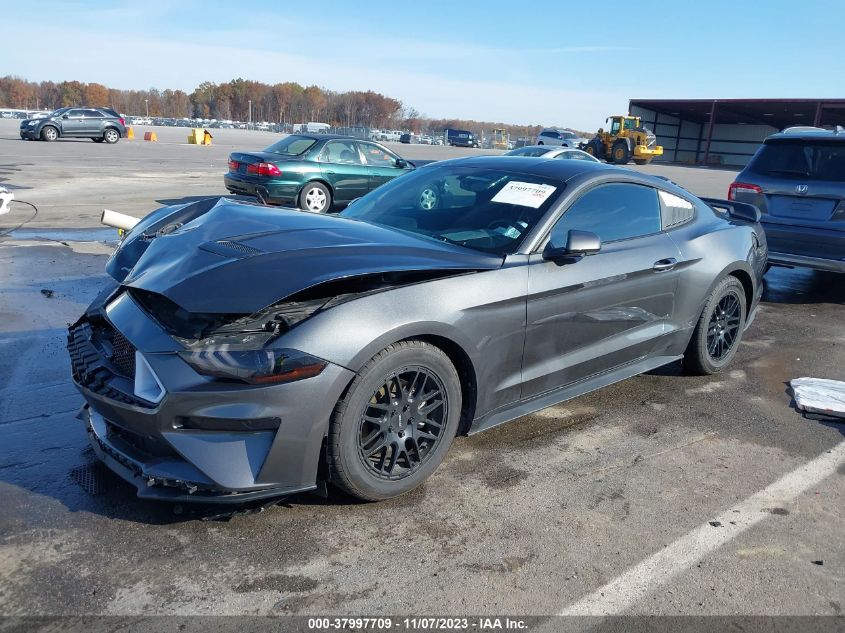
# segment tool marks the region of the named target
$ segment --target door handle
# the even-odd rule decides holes
[[[678,262],[675,258],[668,258],[662,259],[654,263],[653,268],[654,272],[663,272],[672,270],[676,266]]]
[[[330,170],[326,170],[325,173],[329,175],[334,175],[335,173],[334,171]]]

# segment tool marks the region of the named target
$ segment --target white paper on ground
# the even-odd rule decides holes
[[[801,377],[790,381],[797,407],[804,411],[823,414],[845,418],[845,382],[819,378]]]
[[[506,184],[492,199],[492,202],[496,202],[509,204],[513,204],[535,208],[539,208],[557,188],[551,185],[511,181]]]

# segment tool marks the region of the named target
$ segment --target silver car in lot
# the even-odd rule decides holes
[[[439,162],[402,176],[356,201],[336,217],[217,199],[166,207],[149,214],[127,235],[106,266],[113,281],[69,329],[68,344],[74,381],[88,403],[82,414],[93,450],[109,467],[135,486],[140,497],[180,501],[232,503],[309,491],[330,483],[366,501],[390,498],[418,486],[440,465],[455,435],[474,433],[680,359],[690,373],[715,374],[730,363],[760,299],[767,246],[754,206],[701,199],[665,180],[594,162],[486,156]]]
[[[536,145],[548,145],[574,148],[578,148],[587,143],[589,139],[584,138],[568,130],[561,130],[554,128],[544,128],[538,135],[536,141]]]
[[[585,151],[563,147],[558,147],[542,145],[522,147],[506,152],[504,156],[517,156],[537,158],[555,159],[578,160],[600,163],[598,159]]]
[[[767,234],[770,250],[769,260],[772,264],[809,267],[814,269],[845,273],[845,133],[814,128],[802,127],[769,136],[729,188],[728,199],[755,204],[761,211],[761,221]]]

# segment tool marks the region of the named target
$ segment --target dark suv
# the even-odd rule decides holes
[[[96,142],[117,143],[127,132],[124,119],[116,112],[109,108],[81,108],[61,108],[42,118],[28,119],[23,120],[20,125],[20,138],[26,140],[35,140],[54,141],[61,137],[74,138],[90,138]]]
[[[767,234],[770,263],[788,266],[800,266],[845,273],[845,135],[839,127],[836,132],[821,129],[803,128],[774,134],[767,138],[748,164],[729,187],[728,199],[755,204],[762,213],[761,221]]]

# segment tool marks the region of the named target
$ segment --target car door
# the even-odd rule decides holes
[[[575,229],[593,232],[602,239],[601,251],[564,264],[544,260],[541,252],[530,255],[526,339],[523,366],[523,397],[534,396],[660,352],[661,338],[675,311],[674,297],[678,276],[674,268],[681,254],[661,226],[661,210],[656,189],[639,184],[615,182],[599,185],[584,192],[568,207],[551,231],[552,244],[565,244],[568,230]]]
[[[401,160],[400,157],[374,143],[366,142],[359,142],[358,144],[364,157],[368,171],[368,188],[370,191],[404,173],[408,168],[407,163],[404,167],[397,166],[397,161]]]
[[[95,136],[101,136],[103,131],[102,128],[103,121],[105,117],[102,113],[96,110],[88,109],[83,111],[84,117],[80,130],[80,134]]]
[[[332,186],[334,201],[343,203],[348,202],[363,195],[368,191],[369,177],[368,169],[362,162],[356,141],[349,139],[339,139],[327,142],[320,155],[321,171],[325,179]]]
[[[84,110],[80,109],[72,109],[62,115],[61,119],[62,135],[71,137],[84,135],[85,121]]]

